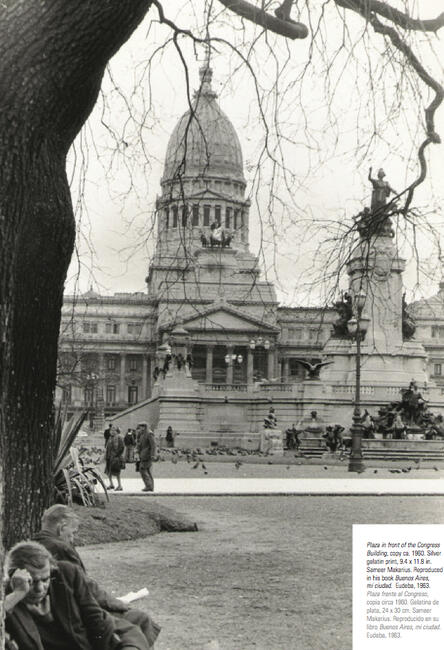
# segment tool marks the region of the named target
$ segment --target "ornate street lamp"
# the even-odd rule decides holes
[[[264,340],[263,337],[259,337],[256,339],[251,339],[249,345],[250,349],[253,350],[257,347],[262,347],[266,350],[270,349],[271,344],[269,340]]]
[[[233,364],[236,362],[240,365],[243,361],[243,356],[240,354],[226,354],[225,357],[225,363],[228,365]]]
[[[86,374],[87,385],[92,387],[91,390],[91,402],[89,412],[89,422],[90,430],[94,428],[95,407],[96,403],[96,386],[99,379],[99,375],[91,371]]]
[[[361,376],[361,342],[364,337],[371,319],[362,314],[366,299],[366,294],[361,290],[354,296],[354,310],[356,317],[351,319],[347,323],[347,328],[351,337],[356,340],[355,373],[355,394],[353,418],[353,423],[351,428],[352,438],[352,447],[349,462],[348,471],[362,472],[364,468],[362,460],[362,431],[360,402]]]

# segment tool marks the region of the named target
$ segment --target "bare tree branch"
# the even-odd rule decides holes
[[[308,37],[308,29],[304,24],[291,21],[285,21],[270,15],[262,9],[244,0],[220,0],[218,1],[233,12],[258,25],[275,33],[293,39],[302,39]]]
[[[377,14],[389,20],[393,23],[407,30],[417,30],[422,31],[435,32],[444,26],[444,12],[434,19],[423,20],[413,18],[407,14],[396,9],[381,0],[334,0],[337,5],[347,9],[354,10],[364,17],[369,18],[371,14]]]

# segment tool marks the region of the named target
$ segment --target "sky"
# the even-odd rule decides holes
[[[224,10],[215,2],[210,16],[211,64],[214,72],[213,87],[219,95],[219,103],[236,128],[243,149],[245,173],[252,205],[250,212],[250,250],[259,254],[265,278],[274,280],[281,303],[289,304],[317,303],[329,300],[339,258],[337,238],[352,224],[352,218],[369,200],[368,167],[384,167],[390,184],[400,192],[417,174],[416,150],[422,138],[422,106],[427,102],[425,86],[407,73],[399,55],[387,52],[384,41],[348,11],[346,30],[339,14],[327,5],[327,21],[317,24],[317,6],[312,10],[311,23],[317,37],[293,41],[265,33]],[[84,292],[91,286],[101,294],[146,291],[145,279],[155,239],[154,208],[169,136],[181,115],[187,110],[187,74],[191,94],[198,84],[198,70],[205,58],[205,48],[185,37],[177,39],[180,53],[171,40],[171,28],[159,24],[154,10],[110,63],[97,105],[70,153],[68,168],[78,227],[77,245],[66,283],[66,293]],[[435,291],[440,277],[437,258],[442,226],[444,147],[429,147],[429,176],[416,195],[414,207],[427,217],[415,216],[415,227],[400,227],[398,246],[409,263],[403,279],[412,298]],[[190,0],[166,15],[178,24],[205,38],[207,2]],[[436,37],[428,42],[423,35],[412,46],[442,83],[443,46]],[[436,15],[437,0],[421,0],[421,17]],[[444,108],[437,113],[436,127],[444,139]],[[342,275],[338,284],[345,288],[348,280]],[[307,24],[308,16],[302,10],[301,20]]]

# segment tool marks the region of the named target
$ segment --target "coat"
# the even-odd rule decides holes
[[[105,458],[106,461],[105,472],[109,477],[110,474],[119,475],[122,468],[123,458],[125,447],[123,439],[119,433],[114,436],[110,437],[106,445]]]
[[[98,604],[90,592],[82,571],[77,567],[69,563],[62,562],[52,571],[49,591],[52,611],[72,640],[72,650],[112,650],[120,645],[115,633],[113,619]],[[24,603],[20,602],[6,615],[6,628],[21,650],[44,650],[40,638],[37,626],[31,614]]]
[[[46,530],[42,530],[33,537],[33,540],[43,545],[57,561],[69,562],[77,566],[83,573],[92,594],[102,608],[110,612],[122,612],[127,610],[128,608],[124,603],[107,592],[99,586],[97,582],[86,575],[86,570],[83,562],[75,547],[65,542],[54,534]]]
[[[137,449],[141,463],[147,464],[151,464],[154,459],[156,455],[156,446],[153,432],[149,431],[144,431],[140,436],[139,441],[138,439]]]
[[[149,649],[153,646],[161,628],[151,617],[148,613],[135,609],[131,609],[123,602],[106,591],[94,580],[87,575],[85,566],[79,554],[74,546],[65,542],[56,535],[43,529],[32,538],[43,545],[57,561],[70,562],[79,568],[83,573],[92,594],[102,608],[113,615],[116,630],[125,640],[134,641],[134,646],[142,649],[146,647],[140,640],[138,630],[134,630],[132,625],[139,626],[147,640]],[[121,616],[125,620],[120,620]]]

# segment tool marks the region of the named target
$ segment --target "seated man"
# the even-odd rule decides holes
[[[74,564],[81,570],[87,582],[92,594],[102,608],[116,617],[121,617],[132,624],[140,627],[148,643],[148,648],[153,648],[156,639],[160,631],[160,627],[151,618],[147,613],[137,609],[131,609],[121,601],[99,587],[96,582],[86,575],[86,570],[80,556],[74,546],[74,538],[79,526],[79,519],[73,510],[63,504],[56,504],[45,511],[42,518],[42,530],[35,535],[34,539],[47,548],[56,560],[60,560]]]
[[[121,650],[125,649],[144,650],[148,647],[145,639],[137,627],[125,622],[125,630],[119,634],[111,616],[102,609],[92,595],[82,572],[79,568],[72,564],[64,562],[57,563],[46,548],[35,542],[26,541],[15,545],[6,555],[5,568],[8,579],[6,586],[5,606],[7,631],[21,650],[34,650],[38,648],[48,650]]]

